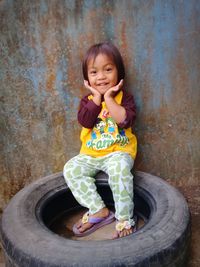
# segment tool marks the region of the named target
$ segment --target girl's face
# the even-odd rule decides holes
[[[112,87],[116,85],[117,85],[118,79],[118,72],[113,60],[106,55],[104,54],[98,54],[94,61],[92,58],[88,63],[88,79],[91,87],[92,87],[98,91],[101,95],[103,95]]]

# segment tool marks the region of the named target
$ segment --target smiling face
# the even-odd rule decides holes
[[[91,59],[88,63],[88,79],[91,87],[92,87],[98,91],[101,95],[103,95],[112,87],[116,85],[117,85],[118,79],[118,72],[116,67],[112,59],[106,55],[104,54],[99,54],[95,59]]]

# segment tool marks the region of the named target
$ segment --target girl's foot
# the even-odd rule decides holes
[[[121,221],[116,224],[116,230],[113,236],[113,239],[115,239],[127,236],[135,232],[136,230],[136,224],[135,226],[131,226],[129,222],[127,221]]]
[[[80,233],[82,233],[87,230],[93,226],[93,224],[88,222],[84,223],[83,224],[83,219],[80,219],[76,225],[76,226]],[[106,218],[109,214],[109,209],[105,207],[103,208],[98,212],[89,216],[92,218]]]

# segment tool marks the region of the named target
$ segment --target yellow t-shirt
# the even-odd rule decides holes
[[[95,157],[99,157],[104,156],[112,152],[119,151],[127,152],[134,158],[136,157],[137,149],[137,141],[136,137],[132,132],[132,128],[123,129],[118,126],[114,120],[110,115],[105,103],[106,102],[102,102],[102,108],[99,114],[93,129],[90,129],[82,127],[80,138],[82,142],[80,153],[89,155]],[[115,97],[115,101],[119,104],[121,104],[123,95],[123,91],[120,91]],[[93,98],[91,94],[88,98],[89,100]]]

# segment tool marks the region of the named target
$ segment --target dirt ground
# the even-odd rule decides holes
[[[190,210],[191,213],[192,229],[191,248],[189,261],[188,263],[188,267],[200,267],[200,187],[198,186],[193,186],[185,188],[182,186],[175,186],[182,192],[186,199],[188,203]],[[0,267],[5,267],[2,250],[0,250]],[[169,180],[168,182],[172,184]]]
[[[200,186],[193,186],[185,188],[186,187],[180,186],[179,185],[178,189],[182,192],[186,199],[188,203],[190,210],[191,214],[192,230],[191,247],[190,256],[189,260],[188,267],[200,267]]]

